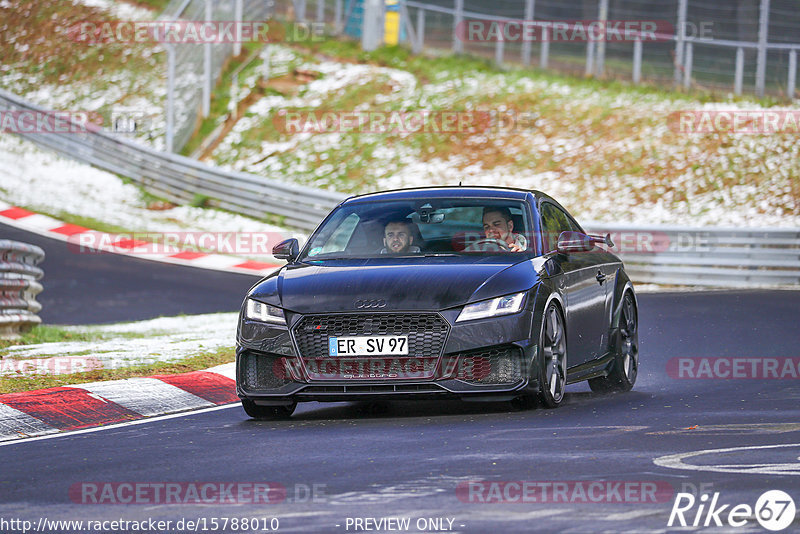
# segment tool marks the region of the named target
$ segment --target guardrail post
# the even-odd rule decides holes
[[[0,338],[12,339],[18,337],[20,332],[24,332],[33,326],[42,323],[37,314],[41,309],[41,305],[34,299],[42,290],[42,286],[37,282],[44,274],[37,264],[44,260],[45,255],[42,249],[34,245],[8,240],[0,240]]]
[[[787,87],[787,94],[789,99],[794,99],[795,93],[796,83],[797,61],[797,50],[791,50],[789,56],[789,67]]]
[[[458,54],[463,52],[463,43],[458,33],[463,23],[464,0],[455,0],[454,11],[453,36],[453,45],[452,43],[453,52]]]
[[[594,74],[595,54],[595,43],[588,39],[587,44],[586,61],[585,72],[585,76],[589,77]]]
[[[365,0],[362,24],[362,48],[366,51],[371,51],[377,49],[383,41],[384,31],[384,14],[385,4],[384,0]]]
[[[236,58],[241,54],[242,42],[242,33],[243,11],[243,0],[235,0],[234,13],[234,19],[236,23],[236,36],[233,49],[233,54]]]
[[[175,112],[174,108],[175,96],[175,80],[176,58],[175,44],[165,43],[165,47],[167,51],[168,59],[168,76],[166,120],[165,147],[166,151],[170,153],[174,151],[173,145],[174,139],[174,122]]]
[[[677,30],[675,52],[674,82],[676,86],[681,84],[682,79],[682,69],[684,65],[684,48],[687,16],[688,0],[679,0],[677,19]]]
[[[693,65],[693,44],[691,41],[686,43],[685,48],[684,69],[683,87],[688,90],[691,86],[692,75]]]
[[[597,42],[595,69],[595,73],[598,78],[604,76],[604,65],[606,45],[605,27],[608,16],[608,0],[600,0],[599,15],[599,21],[604,27],[603,36],[604,37]]]
[[[633,67],[633,83],[638,85],[641,81],[642,53],[642,42],[640,37],[637,37],[634,42]]]
[[[416,53],[416,43],[417,41],[416,32],[410,19],[410,15],[404,1],[399,4],[400,10],[400,20],[401,28],[405,26],[405,40],[411,43],[412,48],[412,52]]]
[[[504,23],[499,23],[499,27],[501,28],[501,32],[498,36],[495,47],[495,62],[498,66],[502,66],[503,62],[504,54],[504,37],[503,33],[505,28]]]
[[[770,0],[761,0],[759,23],[758,46],[756,77],[756,92],[758,97],[763,97],[765,93],[766,63],[767,63],[767,48],[768,32]]]
[[[300,22],[304,22],[306,17],[306,0],[293,0],[293,4],[295,9],[295,21]]]
[[[742,94],[743,86],[744,62],[744,49],[738,46],[736,56],[735,78],[734,87],[734,94],[738,96]]]
[[[425,24],[425,10],[422,8],[418,8],[417,13],[417,26],[416,30],[417,34],[417,39],[413,47],[413,52],[418,54],[421,53],[424,48]]]
[[[204,75],[203,84],[202,107],[202,117],[207,118],[210,114],[210,104],[212,88],[212,45],[209,41],[204,44]],[[213,9],[212,0],[205,0],[205,20],[210,23],[213,19]]]
[[[550,39],[549,34],[549,29],[546,25],[542,27],[542,41],[540,51],[540,68],[544,69],[548,68]]]
[[[529,66],[531,61],[531,40],[523,37],[521,56],[523,65]],[[533,20],[535,9],[535,0],[526,0],[524,19],[528,24]]]
[[[343,25],[342,17],[343,13],[343,9],[342,0],[336,0],[335,4],[334,25],[334,30],[337,35],[342,31]]]

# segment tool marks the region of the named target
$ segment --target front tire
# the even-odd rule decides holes
[[[559,407],[563,399],[566,385],[567,353],[566,335],[563,316],[559,308],[555,303],[551,303],[547,308],[544,314],[540,336],[539,370],[540,399],[544,407],[551,408]]]
[[[242,404],[243,408],[247,415],[254,419],[261,420],[278,420],[289,419],[295,410],[297,403],[285,406],[261,406],[252,401],[247,399],[243,399]]]
[[[622,304],[619,323],[619,331],[615,349],[616,355],[608,376],[589,379],[589,385],[592,391],[600,393],[617,392],[626,392],[631,390],[635,384],[638,373],[638,312],[631,293],[626,291]]]

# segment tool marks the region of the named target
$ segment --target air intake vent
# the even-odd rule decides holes
[[[246,351],[240,355],[242,376],[243,380],[243,389],[250,391],[263,391],[277,389],[291,382],[291,377],[287,370],[284,360],[287,358],[281,356],[259,353],[251,351]]]
[[[448,375],[468,383],[478,385],[506,385],[518,383],[522,380],[524,375],[523,354],[520,348],[513,346],[500,346],[492,348],[446,355],[443,362],[443,368],[449,370]]]

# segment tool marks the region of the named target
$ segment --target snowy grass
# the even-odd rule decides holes
[[[613,223],[745,226],[800,226],[800,145],[794,135],[680,135],[667,127],[668,114],[684,109],[755,109],[775,104],[771,101],[674,92],[659,88],[577,78],[523,69],[498,70],[485,59],[466,56],[425,57],[412,55],[405,48],[387,47],[367,53],[352,41],[330,40],[291,47],[270,45],[240,73],[237,98],[253,102],[211,153],[210,163],[293,183],[351,193],[424,185],[506,185],[549,192],[583,220]],[[0,26],[7,38],[0,42],[0,85],[48,108],[98,111],[105,117],[129,111],[152,118],[136,139],[163,148],[164,51],[152,45],[89,46],[71,41],[65,34],[66,27],[83,20],[152,19],[158,11],[113,0],[68,0],[53,2],[0,1]],[[64,183],[78,188],[81,197],[102,198],[88,212],[69,208],[79,195],[69,194],[49,157],[2,137],[0,144],[0,168],[12,171],[0,184],[0,195],[12,202],[67,219],[80,216],[96,225],[137,231],[163,229],[171,223],[185,228],[227,230],[230,217],[192,208],[178,208],[161,213],[149,213],[140,193],[115,186],[113,195],[98,187],[92,171],[66,164],[67,174],[85,173],[85,184],[72,175]],[[366,110],[485,110],[511,117],[534,117],[527,125],[468,134],[384,134],[343,132],[289,135],[278,130],[275,115],[285,109]],[[230,110],[231,74],[241,64],[230,61],[214,96],[211,115],[187,149],[191,151],[223,121]],[[319,79],[291,88],[264,82],[290,77],[297,68],[319,73]],[[32,169],[30,184],[21,184]],[[21,164],[27,171],[13,170]],[[162,5],[159,0],[144,3]]]
[[[347,43],[328,41],[313,49],[272,46],[262,60],[277,68],[288,63],[323,75],[293,92],[270,94],[254,103],[212,153],[211,163],[286,181],[352,193],[428,185],[504,185],[549,192],[581,219],[612,223],[753,226],[800,226],[800,145],[794,135],[683,135],[668,128],[668,116],[676,111],[698,109],[761,109],[773,102],[682,94],[646,87],[631,87],[621,83],[584,80],[526,70],[499,71],[476,58],[419,58],[393,47],[368,54]],[[285,109],[364,110],[484,110],[514,118],[533,117],[526,125],[469,134],[385,134],[344,132],[285,134],[276,125],[276,114]]]
[[[200,315],[172,317],[112,325],[59,327],[47,326],[36,327],[16,342],[5,341],[0,344],[0,393],[60,385],[159,374],[170,374],[204,369],[233,361],[237,316],[236,312]]]
[[[275,233],[289,235],[285,229],[219,210],[188,206],[175,206],[156,201],[133,184],[126,183],[115,175],[63,157],[44,149],[40,149],[30,142],[10,135],[0,135],[0,198],[12,204],[97,230],[116,232],[168,232],[175,231],[252,232]]]
[[[115,43],[89,44],[75,40],[69,33],[69,28],[86,21],[96,23],[117,20],[153,20],[159,12],[126,2],[116,2],[109,0],[60,0],[53,2],[31,2],[27,0],[1,0],[0,5],[0,57],[0,87],[47,109],[92,112],[100,115],[106,128],[111,127],[113,119],[119,117],[136,117],[142,126],[136,134],[118,134],[134,136],[140,141],[163,149],[164,122],[163,113],[166,98],[166,58],[163,49],[151,43]]]

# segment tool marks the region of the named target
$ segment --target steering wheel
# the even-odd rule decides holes
[[[494,250],[509,251],[511,250],[508,244],[504,241],[499,239],[489,238],[484,238],[470,244],[469,247],[470,250],[480,251],[485,250]]]

